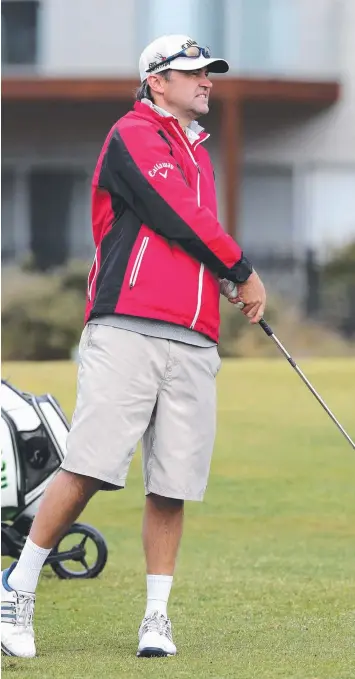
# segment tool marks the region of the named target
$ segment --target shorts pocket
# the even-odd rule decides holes
[[[78,349],[79,361],[81,361],[84,353],[91,345],[92,347],[92,341],[93,335],[97,326],[89,323],[85,327],[82,332],[82,333]]]
[[[210,366],[211,373],[214,378],[216,377],[220,369],[221,365],[221,359],[219,355],[217,347],[213,347],[209,350],[211,351]]]

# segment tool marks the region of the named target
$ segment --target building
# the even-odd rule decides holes
[[[311,246],[321,253],[331,246],[345,242],[355,231],[355,1],[347,0],[179,0],[177,13],[159,0],[2,0],[3,136],[2,208],[3,262],[22,262],[31,252],[40,268],[59,264],[71,257],[89,259],[93,252],[90,223],[90,179],[101,145],[110,125],[131,106],[137,79],[137,62],[140,51],[150,40],[167,31],[191,34],[199,43],[212,45],[213,52],[230,60],[231,72],[214,80],[214,105],[204,124],[212,136],[208,143],[216,171],[221,220],[229,232],[237,237],[245,249],[263,269],[267,258],[293,258]],[[296,270],[295,277],[287,278],[286,290],[294,292],[300,282]]]

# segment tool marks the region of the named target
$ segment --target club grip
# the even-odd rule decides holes
[[[266,321],[262,318],[259,322],[259,324],[266,334],[267,336],[271,336],[274,334],[273,331]]]

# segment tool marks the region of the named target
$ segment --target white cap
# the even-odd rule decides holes
[[[172,61],[159,66],[159,62],[168,58],[192,45],[197,45],[196,41],[185,35],[177,35],[176,34],[163,36],[155,40],[144,49],[140,57],[139,64],[140,77],[142,82],[150,75],[169,69],[185,71],[191,70],[195,70],[206,67],[210,72],[217,73],[226,73],[229,69],[229,65],[224,59],[218,58],[206,58],[202,54],[198,57],[194,58],[184,57],[178,57]],[[146,71],[152,68],[149,72]]]

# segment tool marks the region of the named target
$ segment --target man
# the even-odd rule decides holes
[[[104,144],[93,176],[92,213],[96,254],[89,278],[84,332],[80,342],[77,403],[67,442],[67,454],[60,471],[47,490],[18,563],[4,571],[2,579],[3,610],[2,647],[7,654],[30,657],[36,655],[32,622],[37,581],[45,559],[62,534],[74,522],[96,490],[124,488],[131,457],[139,440],[143,437],[143,466],[146,500],[143,524],[143,543],[146,559],[147,585],[147,607],[139,631],[138,656],[164,656],[176,654],[167,607],[182,530],[184,500],[201,501],[206,489],[215,434],[215,378],[220,366],[218,352],[220,280],[225,279],[238,286],[238,296],[230,300],[243,303],[246,316],[255,324],[263,317],[266,291],[236,242],[226,234],[216,218],[216,198],[212,165],[203,144],[208,136],[194,120],[208,112],[211,87],[209,72],[227,72],[227,62],[211,57],[208,51],[186,36],[172,35],[157,39],[142,52],[139,65],[142,84],[134,108],[113,126]]]

